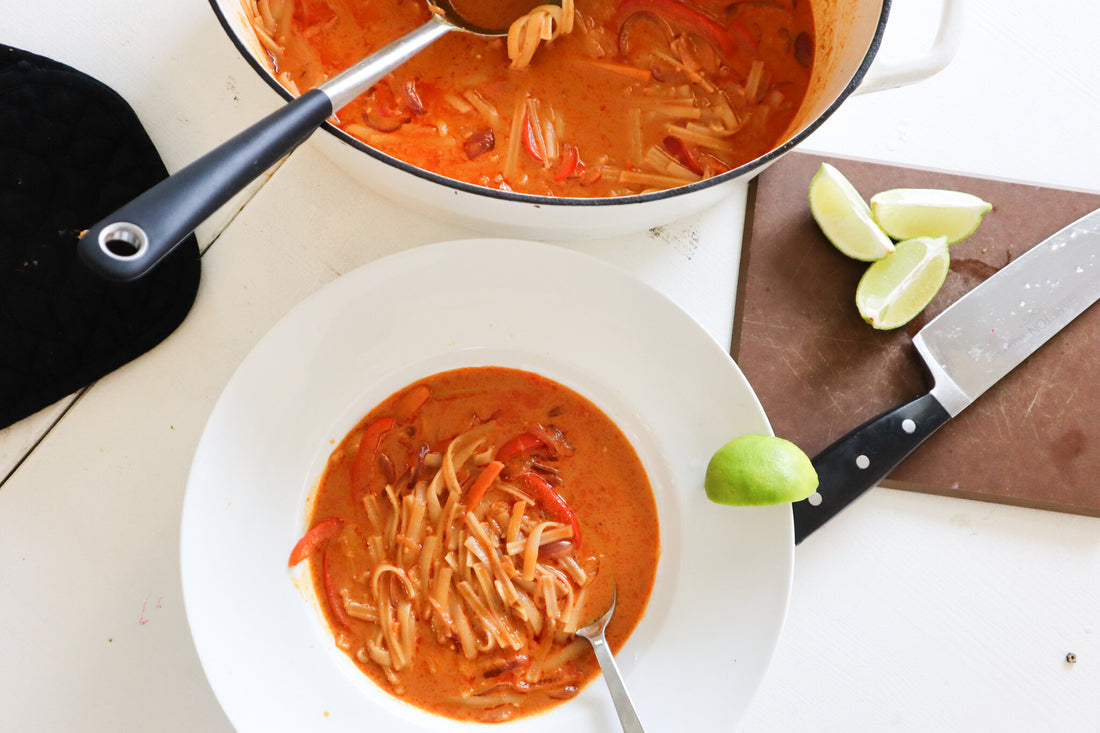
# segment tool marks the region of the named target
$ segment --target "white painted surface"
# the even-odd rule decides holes
[[[18,466],[0,488],[0,730],[47,731],[230,731],[201,672],[183,614],[178,564],[179,511],[191,456],[214,402],[242,358],[276,320],[317,288],[360,264],[418,244],[470,236],[469,232],[404,212],[358,186],[307,143],[268,181],[225,208],[198,232],[206,253],[199,296],[186,322],[163,345],[97,383],[66,412],[60,404],[0,433],[0,478]],[[798,548],[789,617],[771,670],[739,731],[1100,731],[1100,520],[876,489]],[[853,98],[803,146],[803,150],[1100,192],[1100,77],[1096,41],[1100,9],[1086,0],[1022,3],[968,0],[961,49],[947,70],[916,86]],[[277,99],[238,57],[203,0],[69,2],[0,0],[0,41],[55,58],[95,76],[120,92],[136,109],[172,171],[274,108]],[[675,299],[721,342],[728,342],[744,202],[743,191],[725,205],[662,231],[575,245],[633,273]],[[934,9],[924,0],[896,0],[883,56],[919,52],[934,30]]]

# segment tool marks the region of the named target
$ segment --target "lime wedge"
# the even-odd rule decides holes
[[[894,244],[875,222],[870,208],[850,182],[832,165],[823,163],[811,182],[809,189],[809,204],[812,215],[826,237],[839,251],[852,258],[864,261],[878,260],[894,251]]]
[[[808,456],[794,444],[781,438],[765,435],[744,435],[726,444],[712,456],[706,470],[704,485],[708,498],[717,503],[726,505],[757,506],[788,503],[805,499],[817,490],[818,476]]]
[[[874,219],[885,233],[898,241],[919,237],[946,236],[949,245],[958,242],[972,234],[978,226],[984,214],[993,209],[991,204],[974,195],[957,191],[930,189],[911,189],[899,188],[879,193],[871,198],[871,207]]]
[[[863,319],[877,329],[887,330],[903,326],[925,308],[942,286],[949,268],[949,256],[946,236],[913,238],[899,243],[893,253],[871,265],[863,275],[856,289],[856,304]]]

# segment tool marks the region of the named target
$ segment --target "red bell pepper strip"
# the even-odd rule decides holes
[[[735,21],[730,21],[728,25],[724,26],[713,18],[677,0],[623,0],[618,9],[621,15],[628,16],[638,12],[647,12],[687,28],[706,39],[727,56],[732,53],[740,46],[755,50],[756,44],[751,35],[745,27]]]
[[[332,575],[327,550],[322,554],[323,581],[326,598],[330,609],[337,623],[350,631],[351,625],[351,620],[344,605],[342,597],[335,585]]]
[[[535,473],[526,472],[521,475],[524,486],[535,495],[536,501],[540,502],[557,520],[569,525],[573,532],[573,540],[576,546],[580,547],[581,535],[579,522],[575,514],[557,491],[548,483]]]
[[[691,171],[701,176],[704,171],[703,166],[699,160],[698,149],[694,145],[685,142],[674,136],[666,136],[663,141],[665,148],[670,154]]]
[[[529,114],[525,111],[523,125],[523,141],[526,149],[533,159],[539,162],[544,162],[544,158]]]
[[[473,513],[492,483],[500,473],[504,466],[500,460],[493,460],[486,465],[466,493],[464,498],[466,506],[466,513]]]
[[[319,547],[338,533],[344,526],[344,521],[336,516],[322,521],[312,527],[301,537],[292,550],[288,562],[288,567],[293,567],[310,555]]]
[[[533,434],[525,432],[520,434],[505,442],[498,451],[496,458],[500,461],[506,461],[515,456],[544,445],[544,441]]]
[[[579,153],[577,148],[571,144],[565,143],[562,147],[562,154],[559,168],[557,172],[552,178],[556,181],[560,181],[564,180],[572,175],[576,169],[579,161]]]
[[[355,457],[351,467],[351,487],[353,492],[357,492],[370,469],[383,436],[393,428],[395,421],[393,417],[384,417],[376,420],[369,425],[361,436]]]

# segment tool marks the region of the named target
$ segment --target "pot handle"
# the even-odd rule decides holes
[[[916,58],[893,62],[879,62],[874,64],[860,85],[852,94],[861,94],[901,87],[929,78],[945,68],[953,58],[958,47],[961,34],[963,0],[943,0],[939,27],[935,39],[925,55]]]

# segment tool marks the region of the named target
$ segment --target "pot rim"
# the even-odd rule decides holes
[[[494,189],[461,181],[419,168],[371,147],[326,120],[320,127],[338,140],[386,165],[442,187],[488,198],[538,206],[593,207],[630,205],[669,199],[707,189],[737,179],[754,175],[794,148],[820,127],[859,86],[869,69],[881,45],[892,0],[882,0],[880,14],[868,49],[852,77],[838,96],[809,124],[789,139],[758,158],[717,176],[676,187],[652,192],[622,196],[590,198],[545,196]],[[207,0],[221,26],[240,54],[268,85],[288,103],[296,98],[265,68],[240,39],[221,8],[218,0]]]

